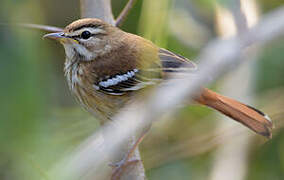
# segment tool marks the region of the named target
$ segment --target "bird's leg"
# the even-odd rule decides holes
[[[140,161],[141,160],[133,159],[131,161],[131,158],[133,155],[136,149],[143,140],[148,132],[150,128],[150,125],[148,128],[143,131],[139,137],[131,147],[130,149],[121,161],[118,162],[113,164],[110,164],[110,166],[114,167],[114,169],[112,175],[111,180],[116,180],[120,179],[121,176],[124,170],[126,170],[128,166],[134,165]]]

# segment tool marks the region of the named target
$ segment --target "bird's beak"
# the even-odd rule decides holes
[[[49,39],[56,40],[60,40],[64,38],[69,38],[63,35],[65,34],[63,32],[59,32],[57,33],[53,33],[47,34],[43,36],[43,39]]]
[[[47,34],[43,36],[43,40],[44,39],[48,38],[46,39],[56,40],[63,44],[74,43],[78,43],[76,44],[80,43],[75,39],[71,38],[67,36],[62,32],[57,32],[59,33],[53,33]]]

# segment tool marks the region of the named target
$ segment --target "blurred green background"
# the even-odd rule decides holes
[[[0,126],[0,180],[51,180],[48,172],[56,163],[99,127],[98,121],[92,117],[76,103],[68,89],[63,74],[64,51],[61,45],[48,40],[42,41],[43,32],[15,27],[0,26],[0,77],[1,81]],[[216,154],[220,146],[244,134],[248,134],[249,138],[247,142],[245,167],[246,171],[244,179],[251,180],[279,180],[284,179],[284,68],[284,37],[281,37],[258,50],[258,55],[253,59],[254,63],[251,68],[253,79],[248,95],[254,97],[253,102],[271,116],[275,123],[275,128],[272,139],[268,141],[241,127],[235,132],[231,132],[233,128],[217,132],[221,116],[216,116],[212,110],[203,107],[193,106],[183,108],[177,113],[167,118],[176,119],[172,121],[157,122],[141,146],[141,151],[147,174],[149,180],[161,179],[165,180],[176,179],[213,179],[214,167],[218,166]],[[140,0],[133,9],[123,26],[123,30],[140,35],[152,40],[159,45],[194,60],[208,41],[220,35],[218,31],[218,22],[216,4],[226,7],[226,1],[199,0]],[[0,0],[0,23],[32,23],[52,25],[63,27],[80,17],[79,1],[58,0]],[[258,16],[267,13],[284,4],[284,0],[256,1]],[[113,12],[116,17],[127,1],[123,0],[113,0]],[[223,77],[217,82],[212,87],[217,90],[222,89]],[[224,141],[223,136],[229,136]],[[233,125],[237,123],[230,121]]]

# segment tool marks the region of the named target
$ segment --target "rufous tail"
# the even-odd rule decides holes
[[[194,99],[199,103],[210,107],[237,121],[241,123],[257,133],[267,137],[270,138],[272,137],[271,128],[272,130],[272,122],[269,117],[262,112],[252,107],[227,97],[223,96],[212,91],[208,89],[204,88],[199,96]]]

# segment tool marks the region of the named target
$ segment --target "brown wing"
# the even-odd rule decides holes
[[[197,66],[186,58],[176,54],[164,49],[160,49],[158,55],[160,59],[161,63],[160,65],[154,63],[150,68],[146,69],[134,69],[121,74],[117,74],[111,77],[109,77],[95,84],[95,87],[99,90],[105,93],[113,95],[122,95],[126,93],[126,92],[135,91],[160,82],[163,80],[162,72],[169,73],[189,72],[191,70],[196,70]]]
[[[182,72],[187,72],[196,70],[197,68],[196,64],[186,58],[182,56],[161,48],[159,51],[159,56],[161,63],[163,72],[177,72],[175,73]]]

